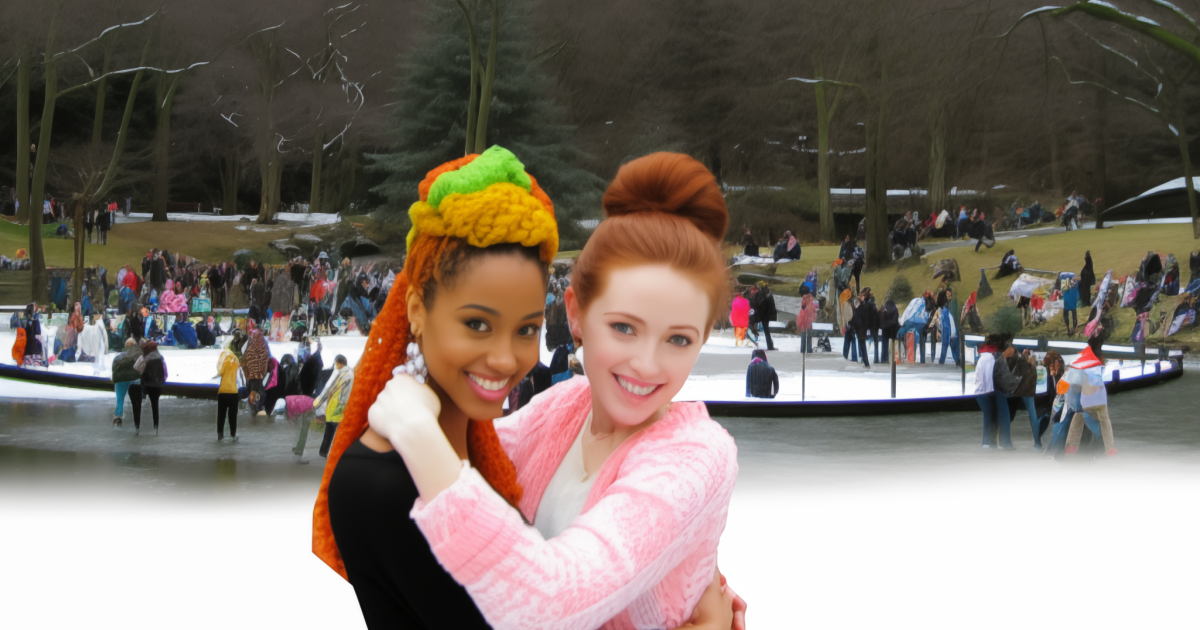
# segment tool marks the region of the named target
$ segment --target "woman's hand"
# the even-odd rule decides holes
[[[463,464],[439,425],[440,402],[436,394],[426,385],[419,384],[410,376],[401,374],[393,377],[379,394],[369,410],[368,419],[371,428],[390,442],[403,459],[423,500],[428,503],[458,480]]]
[[[747,604],[727,584],[725,578],[717,568],[714,578],[698,603],[689,622],[681,626],[676,630],[746,630],[745,615]]]
[[[405,432],[421,424],[431,422],[436,425],[440,407],[440,400],[429,386],[417,383],[411,376],[400,374],[392,377],[379,394],[369,410],[368,417],[370,426],[375,432],[392,442],[399,451],[400,446],[396,442],[403,439]]]

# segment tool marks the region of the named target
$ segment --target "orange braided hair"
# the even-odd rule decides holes
[[[422,299],[426,285],[439,277],[440,267],[458,248],[513,242],[539,246],[541,259],[548,267],[557,249],[557,233],[551,201],[510,152],[494,146],[482,155],[470,155],[436,167],[419,185],[420,200],[410,210],[414,225],[404,269],[396,278],[384,306],[372,326],[363,355],[356,367],[354,386],[328,456],[313,516],[313,552],[345,579],[349,579],[331,528],[328,504],[328,485],[343,452],[363,435],[368,426],[368,410],[392,376],[392,370],[403,362],[411,335],[407,312],[407,291],[411,285]],[[507,502],[516,507],[522,495],[514,466],[503,450],[491,419],[470,421],[467,434],[469,462]],[[471,170],[465,178],[473,181],[457,181],[436,208],[427,202],[435,181],[444,174],[457,171],[477,160],[490,171]],[[519,166],[530,184],[521,200],[522,183],[497,183],[496,170],[506,168],[511,171]],[[486,213],[486,240],[478,245],[477,232],[469,212]],[[505,228],[494,225],[504,219],[512,225]]]

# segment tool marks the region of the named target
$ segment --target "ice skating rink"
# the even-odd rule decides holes
[[[1200,390],[1200,375],[1192,371],[1175,382],[1115,396],[1110,407],[1120,456],[1096,461],[1089,452],[1065,464],[1035,453],[1024,413],[1013,423],[1014,452],[982,451],[978,413],[955,413],[869,418],[719,419],[739,443],[740,476],[720,550],[722,569],[750,605],[748,623],[754,629],[904,627],[935,628],[1190,627],[1194,621],[1194,595],[1200,585],[1200,439],[1191,402]],[[307,465],[296,464],[290,452],[296,428],[281,420],[239,422],[240,443],[215,442],[211,402],[163,399],[163,431],[156,438],[110,428],[111,408],[94,400],[35,401],[0,399],[0,527],[9,541],[0,578],[5,628],[363,628],[352,588],[310,554],[311,509],[323,463],[310,438]]]

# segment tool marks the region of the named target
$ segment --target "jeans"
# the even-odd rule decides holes
[[[1040,424],[1033,396],[1026,397],[1012,397],[1008,398],[1009,414],[1010,419],[1015,419],[1016,414],[1023,405],[1029,417],[1030,424],[1035,446],[1041,449],[1040,428]]]
[[[226,417],[228,418],[231,437],[236,437],[237,419],[238,404],[239,400],[237,393],[219,393],[217,397],[217,418],[218,438],[223,440]]]
[[[339,423],[326,422],[324,434],[319,451],[319,455],[326,458],[330,448],[338,427]]]
[[[801,340],[802,344],[802,352],[809,353],[813,353],[812,335],[812,331],[803,331]]]
[[[115,383],[114,387],[116,395],[116,408],[114,413],[114,417],[119,418],[123,417],[125,397],[129,391],[131,386],[137,384],[139,381],[124,381]]]
[[[1106,451],[1112,451],[1115,447],[1111,423],[1107,411],[1107,405],[1087,407],[1082,410],[1099,421],[1104,446]],[[1072,418],[1068,433],[1066,444],[1068,452],[1072,449],[1077,448],[1081,440],[1085,414],[1077,411]]]
[[[999,434],[999,446],[1003,448],[1012,448],[1010,430],[1011,424],[1006,396],[1002,393],[993,391],[985,394],[976,394],[977,401],[983,413],[983,447],[995,447],[992,435],[998,424]]]
[[[846,326],[843,344],[843,357],[853,362],[858,362],[858,345],[855,333],[852,327]]]
[[[141,403],[144,397],[149,397],[154,429],[158,430],[159,424],[159,410],[158,403],[161,392],[161,387],[143,386],[135,383],[131,385],[129,389],[131,404],[133,410],[135,429],[140,429],[141,409]]]
[[[1078,326],[1077,314],[1075,309],[1063,310],[1063,320],[1069,331],[1074,331]]]
[[[955,366],[961,363],[958,337],[955,337],[943,342],[939,364],[945,364],[947,352],[947,348],[951,350]]]

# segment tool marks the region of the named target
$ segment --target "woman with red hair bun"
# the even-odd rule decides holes
[[[472,600],[475,594],[461,587],[439,562],[409,513],[418,497],[417,481],[424,478],[393,450],[392,444],[367,426],[368,414],[377,416],[389,379],[421,384],[422,408],[433,410],[425,429],[436,433],[446,456],[457,465],[468,459],[475,479],[510,513],[522,502],[521,468],[513,468],[511,441],[497,434],[490,419],[502,415],[502,404],[508,393],[537,362],[548,269],[557,249],[557,229],[550,200],[511,152],[496,147],[437,167],[419,187],[420,199],[408,210],[412,223],[405,265],[370,333],[341,424],[330,451],[314,514],[314,552],[353,585],[368,628],[487,628],[490,622]],[[728,617],[730,608],[717,587],[704,599],[709,609],[722,604]],[[615,609],[591,626],[596,628],[619,612]]]
[[[408,510],[440,564],[465,589],[492,628],[676,628],[692,622],[703,595],[716,593],[718,617],[710,627],[744,626],[744,606],[716,571],[718,545],[737,473],[734,439],[709,417],[703,404],[671,402],[686,380],[713,325],[728,303],[729,280],[720,248],[729,215],[716,180],[703,165],[686,155],[657,152],[624,165],[602,199],[606,215],[581,253],[564,298],[572,334],[582,349],[586,377],[564,380],[494,425],[499,441],[514,464],[522,493],[514,509],[472,465],[466,465],[437,423],[444,397],[415,379],[398,375],[380,391],[368,413],[371,427],[400,453],[420,497],[414,504],[408,496],[397,496],[398,507]],[[501,384],[476,382],[484,389]]]

